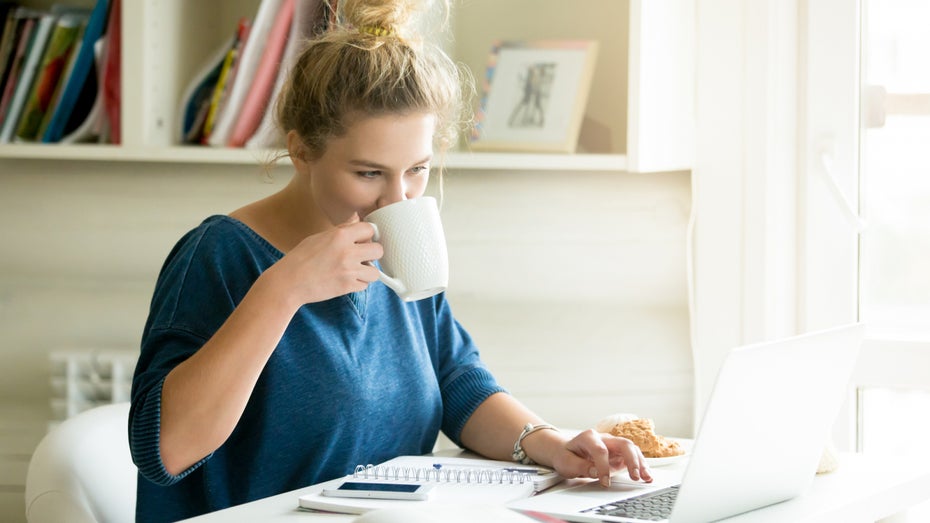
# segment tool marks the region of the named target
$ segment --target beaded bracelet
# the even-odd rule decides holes
[[[512,457],[513,460],[522,464],[527,465],[535,464],[535,462],[527,456],[522,446],[522,442],[524,438],[533,433],[540,430],[547,429],[558,431],[559,429],[552,425],[544,423],[536,425],[529,423],[527,423],[524,427],[522,432],[516,441],[513,448]]]

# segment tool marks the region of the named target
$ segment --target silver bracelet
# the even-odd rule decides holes
[[[547,429],[558,431],[559,429],[552,425],[544,423],[536,425],[529,423],[527,423],[524,427],[522,432],[516,441],[513,448],[512,457],[513,460],[522,464],[527,465],[535,464],[535,462],[527,456],[522,446],[522,442],[524,438],[533,433],[540,430]]]

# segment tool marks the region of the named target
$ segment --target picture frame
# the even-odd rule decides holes
[[[532,41],[497,41],[492,47],[484,80],[477,120],[470,146],[473,151],[545,152],[568,153],[575,152],[595,67],[598,45],[596,41],[582,40],[536,40]]]

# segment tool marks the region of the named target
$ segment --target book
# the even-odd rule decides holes
[[[30,38],[22,68],[11,98],[8,105],[0,134],[0,143],[8,143],[12,140],[34,80],[39,64],[55,22],[55,16],[47,12],[39,18]]]
[[[10,62],[15,53],[14,51],[18,41],[21,29],[21,23],[22,18],[17,13],[18,9],[13,9],[7,4],[0,4],[0,12],[2,16],[3,23],[2,28],[2,35],[0,35],[0,92],[2,92],[9,69]]]
[[[0,40],[7,29],[6,23],[12,16],[12,15],[19,6],[17,2],[11,1],[0,1],[0,23],[0,34]]]
[[[181,99],[180,115],[179,142],[195,144],[201,143],[206,127],[207,117],[213,104],[213,95],[216,88],[221,79],[224,69],[224,65],[228,66],[227,61],[230,57],[230,52],[235,48],[235,35],[224,42],[204,64],[193,77],[185,89]]]
[[[63,80],[59,98],[49,117],[40,141],[47,143],[60,141],[65,132],[65,128],[69,118],[75,110],[75,106],[86,83],[92,81],[96,83],[95,74],[95,44],[104,34],[109,4],[109,0],[97,0],[83,33],[82,37],[74,52],[69,73]]]
[[[236,32],[231,44],[228,48],[221,66],[219,75],[213,89],[201,134],[201,143],[206,145],[212,133],[217,116],[226,98],[239,54],[244,43],[247,39],[252,22],[246,18],[241,18],[238,23]]]
[[[108,15],[100,68],[98,72],[99,77],[98,81],[102,97],[102,118],[98,124],[104,128],[94,130],[98,134],[108,134],[109,143],[117,144],[121,143],[121,12],[121,0],[112,0],[112,4]]]
[[[75,42],[71,51],[63,72],[53,94],[53,96],[48,108],[45,112],[38,130],[36,134],[36,139],[40,142],[46,132],[52,116],[59,105],[61,101],[65,83],[72,74],[74,69],[76,56],[80,51],[82,45],[81,36]]]
[[[11,54],[9,58],[2,93],[0,97],[0,127],[4,122],[23,67],[37,20],[37,15],[24,9],[18,9],[15,16],[19,19],[17,23],[19,33],[15,36],[16,40],[11,49]]]
[[[267,38],[275,19],[275,15],[281,7],[283,0],[262,0],[260,4],[247,40],[238,59],[234,74],[231,81],[228,98],[219,111],[216,118],[216,122],[208,139],[209,146],[226,146],[231,136],[234,125],[240,115],[245,98],[251,86],[262,55]]]
[[[63,130],[63,135],[58,142],[63,144],[80,143],[99,141],[107,127],[104,108],[104,95],[101,85],[100,72],[103,68],[103,59],[105,44],[105,38],[100,38],[94,45],[94,60],[91,71],[78,96],[74,109],[68,118]]]
[[[426,503],[433,505],[504,505],[512,501],[531,496],[560,482],[563,478],[551,469],[545,467],[522,465],[512,462],[461,457],[411,456],[401,456],[377,465],[359,465],[353,473],[341,478],[317,485],[312,491],[299,496],[298,501],[299,508],[351,514],[362,514],[378,509],[403,507]],[[333,487],[348,479],[379,483],[403,481],[409,483],[430,483],[436,485],[426,501],[411,501],[332,497],[323,495],[322,490],[328,487]]]
[[[324,31],[326,20],[325,2],[321,0],[295,0],[294,12],[291,26],[276,79],[261,121],[257,129],[247,141],[244,146],[251,149],[260,148],[284,147],[283,141],[277,128],[273,107],[273,102],[276,98],[289,74],[292,65],[304,47],[305,42]]]
[[[292,24],[295,4],[295,0],[283,0],[270,31],[250,88],[243,102],[240,114],[235,122],[227,145],[233,147],[242,147],[258,127],[269,101]]]
[[[28,94],[16,133],[17,140],[34,141],[47,111],[51,108],[59,83],[70,59],[71,53],[86,20],[84,16],[72,13],[67,13],[58,18],[52,31],[45,49],[31,90]]]

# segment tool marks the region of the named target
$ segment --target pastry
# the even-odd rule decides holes
[[[601,419],[595,426],[596,431],[604,433],[609,433],[613,427],[624,422],[641,418],[639,415],[631,413],[615,413]]]
[[[619,423],[609,430],[612,435],[629,439],[639,447],[645,457],[652,458],[677,456],[684,454],[684,449],[676,442],[655,433],[654,422],[646,417]]]

